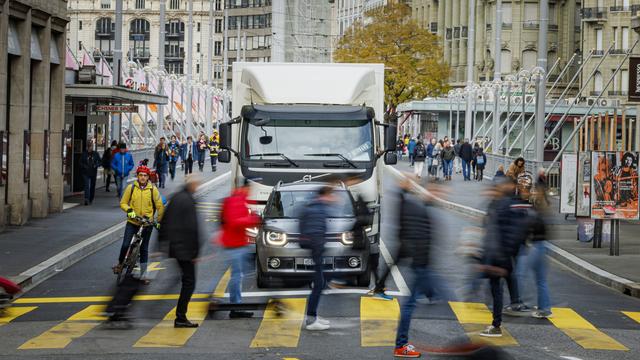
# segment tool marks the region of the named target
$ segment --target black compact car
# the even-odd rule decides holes
[[[256,237],[256,256],[257,282],[259,287],[271,287],[294,280],[303,280],[310,279],[313,273],[314,265],[310,249],[306,249],[300,238],[299,219],[305,206],[312,200],[323,183],[313,182],[300,182],[302,183],[279,184],[274,187],[263,212],[263,224]],[[345,278],[358,286],[369,286],[371,268],[369,264],[370,246],[369,241],[359,243],[353,231],[356,220],[355,202],[349,190],[343,186],[338,186],[334,192],[338,200],[332,207],[327,223],[327,241],[323,258],[325,272],[331,274],[331,277]]]

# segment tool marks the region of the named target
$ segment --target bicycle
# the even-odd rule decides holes
[[[155,221],[146,217],[135,217],[135,220],[141,225],[137,232],[134,236],[128,248],[122,264],[122,269],[117,275],[117,284],[121,285],[125,278],[132,273],[139,261],[140,255],[140,251],[143,240],[142,232],[145,227],[155,226]]]

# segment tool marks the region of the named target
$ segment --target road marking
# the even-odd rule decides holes
[[[361,347],[394,346],[398,321],[400,314],[400,308],[397,299],[390,301],[381,300],[370,297],[361,297],[360,302],[360,313]]]
[[[184,346],[187,342],[195,333],[198,328],[174,328],[175,312],[177,308],[173,308],[165,317],[161,322],[154,327],[144,336],[135,343],[133,347],[179,347]],[[186,315],[190,321],[201,324],[207,315],[209,307],[209,302],[191,302]]]
[[[147,272],[152,272],[157,271],[164,270],[167,268],[161,267],[161,262],[153,262],[149,264],[147,268]]]
[[[492,323],[492,314],[485,304],[480,303],[460,302],[448,302],[451,308],[455,314],[459,322],[473,343],[487,343],[496,346],[514,346],[519,344],[506,329],[502,326],[503,337],[494,338],[481,337],[479,334],[484,328]]]
[[[24,315],[38,308],[34,306],[35,307],[10,307],[1,311],[0,309],[0,326],[4,325],[23,315]]]
[[[409,296],[411,293],[403,277],[398,269],[385,244],[381,238],[379,246],[382,255],[388,267],[389,266],[394,281],[398,287],[402,296]]]
[[[271,299],[265,310],[264,315],[259,328],[249,347],[255,348],[270,347],[297,347],[299,341],[301,330],[305,317],[305,313],[307,298],[286,298],[279,300],[286,310],[279,316],[275,309],[275,303]]]
[[[640,312],[634,312],[622,311],[623,315],[624,314],[635,321],[639,323],[640,323]]]
[[[97,326],[107,318],[102,315],[105,309],[105,305],[90,305],[72,316],[65,321],[55,326],[36,337],[26,342],[17,349],[21,350],[34,349],[62,349],[69,345],[75,339],[81,337]]]
[[[559,329],[581,346],[586,349],[611,350],[628,351],[629,349],[623,345],[599,330],[580,315],[570,308],[552,308],[553,316],[548,319]]]
[[[212,297],[215,298],[220,298],[224,297],[230,278],[231,274],[231,268],[229,267],[225,272],[219,281],[213,293]]]

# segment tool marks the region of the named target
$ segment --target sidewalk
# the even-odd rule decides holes
[[[550,248],[552,257],[573,270],[602,284],[628,294],[640,297],[640,240],[640,222],[622,222],[620,228],[620,256],[609,256],[608,243],[604,243],[602,248],[594,249],[592,243],[582,243],[576,240],[577,224],[573,216],[565,220],[565,215],[559,213],[559,203],[557,198],[551,198],[552,206],[546,217],[551,233]],[[484,191],[493,183],[487,179],[481,182],[473,181],[464,181],[461,175],[454,174],[451,182],[440,182],[451,189],[443,198],[443,205],[471,216],[482,216],[487,207],[489,200],[483,196]],[[408,161],[404,160],[399,162],[394,168],[402,172],[411,172],[414,170],[409,165]],[[490,177],[494,174],[484,174]]]
[[[86,206],[82,205],[83,195],[65,198],[65,211],[51,215],[44,219],[36,219],[23,226],[8,227],[4,232],[0,233],[0,275],[7,277],[18,283],[24,288],[29,288],[44,280],[57,271],[63,270],[81,259],[121,238],[124,226],[124,214],[119,206],[119,200],[116,195],[115,185],[107,193],[103,187],[96,189],[96,195],[93,204]],[[183,184],[184,175],[178,166],[175,181],[167,180],[166,189],[160,189],[163,195],[168,197]],[[218,172],[213,173],[207,165],[203,174],[203,184],[228,172],[228,164],[218,164]],[[193,173],[199,173],[197,169]]]

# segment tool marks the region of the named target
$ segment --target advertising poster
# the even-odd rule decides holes
[[[592,186],[591,217],[597,219],[626,219],[637,220],[639,215],[638,206],[638,152],[592,152]]]
[[[574,214],[576,206],[576,184],[577,162],[577,154],[562,154],[561,171],[561,180],[560,203],[560,213],[565,214]]]
[[[590,213],[591,197],[591,179],[592,175],[591,158],[591,151],[587,151],[583,152],[579,152],[578,155],[577,174],[576,179],[576,217],[588,217],[592,214]]]

